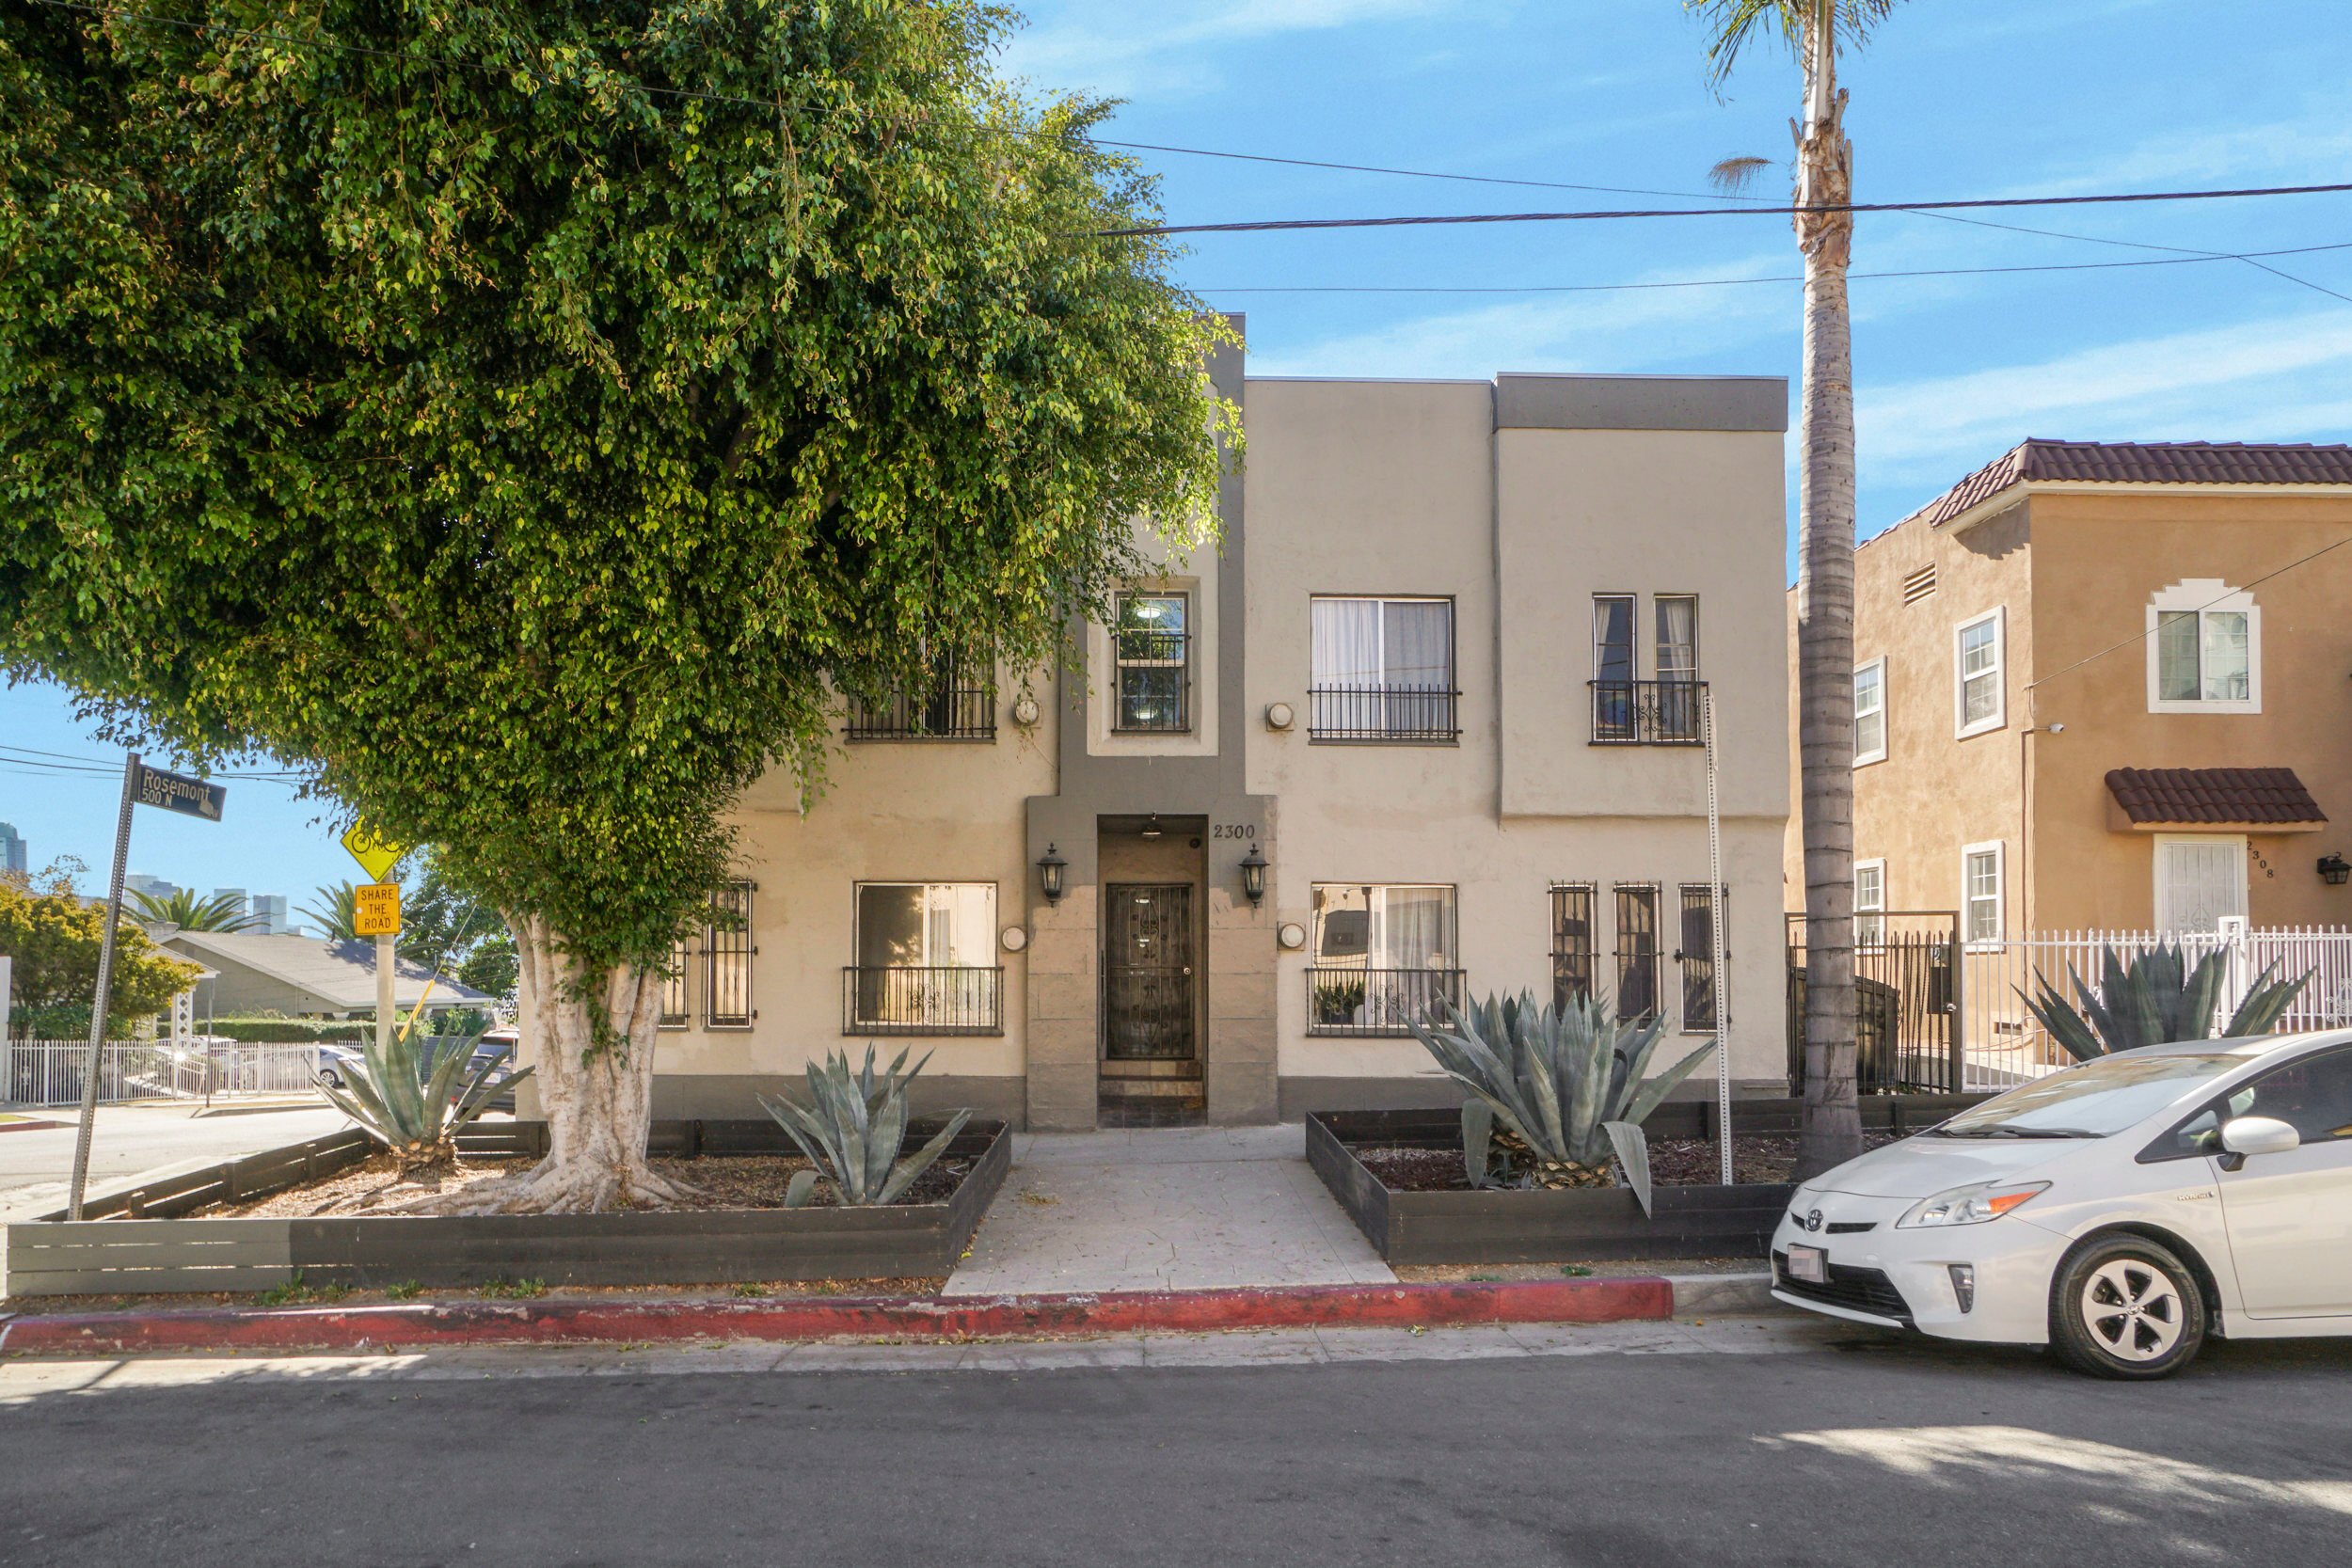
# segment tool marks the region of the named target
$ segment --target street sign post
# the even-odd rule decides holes
[[[396,936],[400,928],[398,885],[388,880],[389,874],[406,852],[407,847],[381,839],[363,823],[357,823],[342,836],[341,843],[368,875],[371,884],[355,889],[355,934],[373,937],[375,946],[376,1035],[379,1055],[389,1051],[391,1040],[396,971]]]
[[[134,753],[126,755],[121,795],[82,1092],[75,1154],[70,1182],[68,1219],[79,1220],[82,1215],[103,1052],[110,990],[134,806],[143,804],[215,822],[222,819],[225,785],[147,766]]]

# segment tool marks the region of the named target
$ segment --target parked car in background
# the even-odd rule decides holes
[[[318,1047],[318,1077],[332,1086],[339,1088],[345,1086],[356,1065],[363,1069],[364,1057],[358,1047],[336,1042],[322,1042]]]
[[[1960,1339],[2050,1345],[2068,1365],[2093,1375],[2140,1379],[2168,1376],[2194,1358],[2209,1333],[2240,1338],[2352,1335],[2352,1030],[2152,1046],[2104,1057],[2013,1088],[1918,1135],[1867,1153],[1802,1185],[1772,1239],[1773,1295],[1783,1303],[1840,1318]]]

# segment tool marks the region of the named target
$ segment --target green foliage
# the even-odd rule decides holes
[[[1708,59],[1710,84],[1720,89],[1728,77],[1744,47],[1759,39],[1769,39],[1795,51],[1801,47],[1805,25],[1824,3],[1831,8],[1836,43],[1854,47],[1865,41],[1874,25],[1890,13],[1897,0],[1681,0],[1685,10],[1700,16],[1708,37]]]
[[[1645,1136],[1639,1124],[1714,1048],[1711,1042],[1645,1080],[1664,1023],[1618,1022],[1606,1000],[1574,996],[1565,1010],[1524,992],[1516,997],[1499,995],[1460,1008],[1448,1005],[1443,1028],[1413,1021],[1413,1032],[1448,1075],[1469,1093],[1463,1115],[1466,1160],[1472,1185],[1541,1183],[1557,1166],[1599,1172],[1613,1157],[1647,1212],[1649,1205]],[[1522,1143],[1534,1168],[1515,1172],[1499,1168],[1494,1133],[1499,1127]]]
[[[335,1283],[315,1287],[306,1284],[302,1270],[296,1269],[288,1282],[255,1294],[256,1306],[270,1307],[293,1305],[329,1304],[340,1301],[349,1293],[347,1287]]]
[[[2036,972],[2037,994],[2018,993],[2042,1026],[2078,1061],[2149,1045],[2208,1038],[2227,976],[2227,955],[2217,951],[2205,956],[2190,970],[2179,946],[2167,942],[2136,956],[2127,966],[2113,947],[2103,949],[2101,984],[2094,993],[2069,963],[2067,974],[2081,1005],[2078,1011],[2045,976]],[[2221,1037],[2235,1038],[2270,1033],[2315,972],[2292,981],[2274,980],[2275,964],[2262,973],[2221,1030]]]
[[[755,1299],[767,1298],[771,1292],[768,1286],[755,1282],[739,1282],[732,1287],[732,1294],[738,1298]]]
[[[907,1089],[930,1057],[904,1071],[908,1054],[903,1049],[889,1068],[877,1074],[874,1049],[869,1043],[862,1070],[852,1075],[846,1052],[834,1051],[823,1064],[812,1063],[805,1068],[810,1107],[761,1096],[761,1102],[818,1170],[799,1172],[787,1188],[787,1207],[805,1206],[820,1170],[844,1206],[890,1204],[945,1151],[973,1114],[967,1109],[955,1112],[943,1131],[912,1154],[898,1157],[909,1119]]]
[[[544,1280],[534,1277],[512,1279],[500,1276],[479,1287],[479,1295],[491,1299],[533,1299],[544,1296],[548,1291]]]
[[[128,896],[135,918],[148,925],[169,925],[189,931],[230,933],[246,930],[262,924],[260,917],[243,911],[235,895],[222,893],[201,897],[192,890],[181,888],[162,899],[144,892],[132,892]]]
[[[1093,237],[1157,216],[1149,177],[1088,138],[1107,104],[1024,102],[989,73],[1008,15],[969,0],[545,1],[527,7],[318,0],[285,48],[285,8],[259,0],[193,0],[165,22],[12,7],[0,52],[0,665],[64,682],[118,733],[149,735],[202,762],[259,748],[310,772],[311,789],[392,840],[436,844],[449,884],[545,926],[585,969],[659,961],[730,869],[729,803],[772,765],[816,771],[840,692],[886,693],[950,632],[1021,668],[1046,662],[1073,613],[1104,614],[1114,583],[1145,568],[1131,520],[1150,516],[1182,546],[1204,536],[1234,413],[1213,399],[1204,362],[1232,333],[1170,281],[1168,240]]]
[[[506,1003],[516,993],[519,966],[513,937],[494,905],[454,886],[429,847],[411,857],[402,895],[402,929],[395,943],[400,956],[437,971],[441,976]]]
[[[380,1048],[372,1036],[364,1040],[360,1061],[352,1064],[340,1087],[321,1077],[316,1085],[320,1093],[387,1147],[405,1167],[437,1164],[454,1158],[456,1132],[536,1069],[527,1067],[502,1079],[495,1074],[514,1050],[508,1045],[496,1046],[467,1077],[480,1037],[437,1041],[437,1050],[410,1031],[394,1030],[389,1046]]]
[[[417,1298],[423,1291],[420,1282],[412,1279],[394,1283],[385,1287],[385,1293],[389,1300],[405,1301]]]
[[[87,1038],[104,927],[106,909],[86,905],[76,895],[68,863],[58,862],[38,873],[0,873],[0,950],[13,958],[8,1004],[13,1020],[11,1033],[26,1038]],[[193,984],[201,968],[157,948],[132,919],[119,922],[109,999],[109,1037],[128,1037],[142,1022],[168,1006],[174,997]]]
[[[215,1018],[204,1021],[211,1033],[250,1043],[358,1042],[373,1032],[371,1024],[354,1022],[308,1021],[278,1018]]]
[[[336,941],[357,941],[357,885],[347,879],[337,883],[322,885],[315,890],[316,903],[298,907],[296,912],[307,918],[324,938]]]

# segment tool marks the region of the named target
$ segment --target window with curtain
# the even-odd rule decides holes
[[[1680,946],[1677,955],[1681,979],[1681,1028],[1686,1032],[1708,1032],[1716,1028],[1717,992],[1713,947],[1716,906],[1706,884],[1683,884],[1680,888]]]
[[[1615,890],[1615,959],[1617,989],[1616,1012],[1620,1021],[1636,1022],[1655,1016],[1659,1009],[1659,888],[1654,884],[1617,884]]]
[[[683,1028],[690,1022],[689,983],[688,978],[689,944],[683,938],[674,942],[668,970],[664,974],[660,1008],[657,1026],[666,1028]]]
[[[1120,596],[1113,635],[1117,687],[1114,729],[1130,732],[1182,732],[1189,729],[1190,641],[1188,617],[1189,596],[1183,594],[1133,594]]]
[[[2259,615],[2251,594],[2217,579],[2186,579],[2153,594],[2149,610],[2149,709],[2155,712],[2259,712]]]
[[[1860,666],[1854,672],[1855,731],[1854,736],[1855,766],[1882,761],[1886,757],[1885,660],[1881,658]]]
[[[1634,710],[1637,676],[1634,634],[1636,601],[1633,595],[1606,594],[1594,596],[1594,720],[1596,739],[1632,739],[1637,734]]]
[[[993,883],[865,882],[855,888],[854,952],[846,1031],[965,1032],[999,1028],[1000,972],[994,963],[996,886]]]
[[[1654,601],[1656,627],[1656,738],[1662,740],[1693,740],[1701,738],[1701,703],[1699,694],[1698,599],[1694,594],[1659,594]]]
[[[1310,734],[1317,738],[1451,740],[1458,737],[1453,657],[1453,604],[1448,599],[1317,596],[1311,600]]]
[[[711,919],[706,928],[704,1022],[707,1028],[748,1028],[757,1016],[752,1003],[752,963],[757,950],[753,940],[752,917],[755,884],[739,880],[711,897]]]
[[[1440,1000],[1460,1002],[1455,888],[1439,884],[1317,884],[1313,886],[1310,1028],[1320,1033],[1408,1033],[1411,1019],[1433,1016]]]
[[[1588,999],[1593,991],[1596,945],[1594,926],[1595,888],[1589,883],[1555,884],[1550,891],[1551,954],[1555,1007],[1565,1010],[1574,999]]]

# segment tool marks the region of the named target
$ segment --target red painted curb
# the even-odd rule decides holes
[[[724,1339],[793,1340],[849,1338],[930,1341],[1151,1331],[1189,1332],[1308,1326],[1421,1326],[1518,1323],[1576,1323],[1665,1320],[1673,1313],[1673,1287],[1660,1276],[1433,1284],[1350,1285],[963,1298],[860,1298],[791,1301],[467,1303],[340,1308],[211,1308],[24,1317],[0,1324],[0,1354],[114,1354],[174,1350],[382,1350],[457,1344],[575,1343]]]

